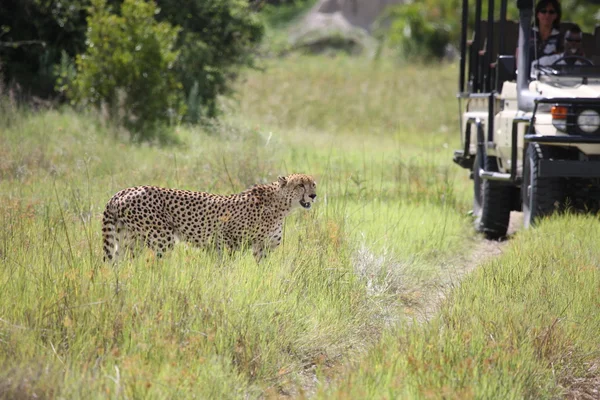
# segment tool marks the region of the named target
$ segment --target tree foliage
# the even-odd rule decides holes
[[[74,99],[95,105],[104,102],[115,106],[115,93],[126,93],[130,103],[123,103],[134,120],[153,116],[161,120],[176,117],[186,108],[180,106],[181,100],[187,101],[186,121],[196,122],[203,117],[215,117],[218,113],[216,96],[228,92],[239,68],[253,64],[255,46],[262,40],[263,25],[247,0],[140,0],[136,1],[106,0],[101,2],[89,0],[1,0],[0,5],[0,67],[6,83],[17,85],[26,93],[46,97],[68,94]],[[164,105],[156,108],[161,100],[169,104],[166,114]],[[142,103],[148,103],[147,111],[141,112]],[[147,14],[148,6],[155,10],[153,15]],[[96,26],[88,26],[92,21]],[[78,57],[76,69],[74,61]],[[133,14],[125,15],[134,9]]]
[[[85,49],[85,1],[73,0],[56,1],[48,0],[1,0],[0,5],[0,61],[5,82],[18,84],[26,91],[39,96],[47,96],[53,94],[54,88],[53,65],[60,61],[61,52],[73,57]]]
[[[456,31],[456,19],[449,19],[441,18],[441,14],[446,11],[444,6],[433,9],[424,3],[413,3],[391,8],[387,16],[391,21],[390,27],[387,36],[391,45],[399,47],[403,55],[409,58],[435,59],[443,58],[447,45],[453,41],[453,35]]]
[[[396,5],[389,8],[386,13],[382,16],[381,21],[388,21],[384,24],[387,28],[378,33],[387,39],[390,45],[398,48],[405,58],[438,59],[444,56],[445,50],[448,45],[458,45],[461,26],[461,16],[462,0],[422,0],[422,1]],[[600,23],[600,13],[597,9],[596,0],[562,0],[562,21],[577,22],[585,32],[592,32],[596,24]],[[514,20],[518,20],[518,10],[514,1],[508,1],[507,18]],[[471,1],[470,19],[469,24],[473,27],[474,15],[474,2]],[[483,1],[482,13],[483,19],[487,19],[487,2]],[[496,1],[496,12],[495,19],[499,18],[499,3]]]
[[[166,22],[158,22],[154,19],[157,9],[154,3],[137,0],[125,0],[121,6],[121,15],[111,13],[105,0],[93,0],[88,19],[87,48],[85,53],[77,56],[77,74],[69,93],[72,98],[81,103],[97,106],[106,105],[114,117],[121,115],[121,121],[139,131],[147,130],[149,125],[168,122],[181,116],[184,110],[180,92],[181,85],[178,81],[174,68],[178,53],[174,48],[179,29]]]
[[[181,55],[175,67],[188,102],[188,112],[185,119],[194,123],[203,117],[214,117],[217,113],[216,99],[219,94],[227,93],[239,67],[252,65],[255,47],[261,40],[264,32],[263,24],[254,13],[249,12],[248,0],[157,0],[161,11],[156,17],[162,21],[168,21],[183,28],[176,43]]]

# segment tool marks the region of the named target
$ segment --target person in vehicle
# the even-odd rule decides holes
[[[578,25],[574,25],[568,30],[566,32],[564,36],[564,52],[558,54],[546,56],[543,59],[544,62],[539,65],[592,65],[591,61],[587,61],[586,55],[582,47],[583,33]],[[532,71],[535,66],[534,64]]]
[[[530,38],[529,53],[532,66],[543,65],[549,65],[557,60],[553,56],[563,53],[563,43],[560,37],[561,6],[558,0],[540,0],[535,7],[535,21]]]
[[[564,40],[564,52],[554,61],[558,65],[584,65],[587,63],[577,57],[586,57],[582,44],[583,37],[583,33],[578,25],[574,25],[565,33]]]

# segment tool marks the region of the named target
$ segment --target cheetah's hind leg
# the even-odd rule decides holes
[[[103,239],[104,261],[116,264],[122,256],[128,254],[133,257],[139,244],[144,244],[139,239],[139,235],[136,234],[134,230],[130,229],[125,222],[119,219],[114,212],[107,207],[103,215],[103,225],[102,229],[103,235]]]
[[[159,226],[160,229],[151,229],[146,236],[145,244],[149,248],[154,251],[157,258],[162,258],[165,253],[173,249],[177,236],[174,230],[166,225]]]
[[[134,259],[143,245],[143,241],[139,239],[138,235],[137,235],[124,224],[121,222],[117,222],[117,233],[116,237],[117,241],[116,254],[116,259],[119,259],[123,257],[129,257]]]

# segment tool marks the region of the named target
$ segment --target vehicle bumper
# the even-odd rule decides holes
[[[527,142],[534,142],[544,144],[554,144],[558,145],[561,144],[565,145],[588,144],[600,144],[600,137],[596,137],[576,135],[545,136],[532,134],[526,134],[523,139]]]
[[[561,177],[584,178],[600,178],[600,161],[592,160],[544,160],[539,160],[539,175],[542,177]],[[531,142],[552,145],[563,145],[570,146],[586,144],[592,145],[596,145],[600,144],[600,137],[578,136],[574,135],[564,136],[544,136],[528,134],[524,136],[525,142]]]
[[[549,160],[539,160],[539,175],[542,177],[560,177],[583,178],[600,178],[600,161]]]

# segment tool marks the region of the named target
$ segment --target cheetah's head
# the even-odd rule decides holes
[[[306,209],[310,209],[316,198],[316,183],[312,177],[304,174],[293,174],[286,177],[278,177],[278,183],[281,191],[287,199],[291,200],[292,207],[300,206]]]

